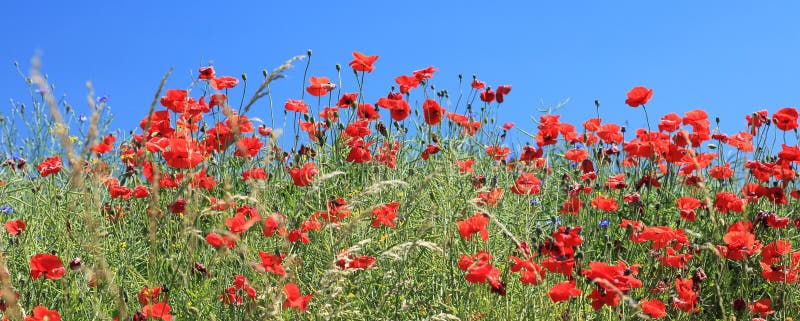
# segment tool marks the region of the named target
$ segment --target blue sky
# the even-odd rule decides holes
[[[30,58],[39,50],[49,78],[78,111],[87,111],[85,81],[92,81],[98,95],[107,95],[115,118],[113,126],[131,130],[146,113],[162,75],[174,66],[167,88],[183,88],[189,85],[198,68],[213,60],[218,75],[247,75],[258,80],[262,69],[273,69],[288,58],[314,50],[309,75],[335,77],[335,63],[346,67],[353,51],[380,56],[374,72],[368,75],[364,97],[373,102],[390,90],[394,77],[432,65],[439,68],[431,83],[457,93],[457,75],[461,72],[468,81],[474,73],[489,85],[511,84],[513,89],[502,106],[499,122],[515,121],[520,128],[530,131],[535,127],[529,116],[539,117],[536,108],[570,100],[559,112],[564,120],[577,123],[594,114],[594,100],[599,98],[603,119],[644,127],[644,114],[625,105],[625,93],[637,84],[655,89],[648,109],[654,122],[664,114],[702,108],[722,119],[726,133],[743,129],[744,114],[761,109],[774,110],[798,106],[797,81],[800,70],[800,31],[795,20],[800,4],[788,1],[751,2],[739,1],[590,1],[510,1],[503,3],[480,1],[421,1],[231,2],[112,1],[52,2],[8,1],[0,5],[6,14],[0,21],[5,45],[0,53],[0,98],[28,101],[28,91],[11,63],[18,60],[27,72]],[[300,98],[303,64],[272,86],[275,102],[280,106],[289,98]],[[345,90],[355,91],[355,81],[348,71],[342,84]],[[264,104],[255,107],[252,116],[264,118],[266,108]],[[235,90],[230,94],[235,102],[241,93]],[[8,102],[0,111],[8,113]]]

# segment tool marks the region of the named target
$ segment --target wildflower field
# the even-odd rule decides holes
[[[616,102],[596,104],[582,124],[562,123],[558,114],[522,115],[517,123],[495,123],[505,100],[513,99],[512,85],[459,76],[460,88],[434,88],[429,79],[439,76],[433,66],[397,76],[392,84],[371,83],[369,74],[380,65],[379,57],[353,52],[353,60],[330,75],[310,75],[311,51],[259,76],[224,76],[236,72],[205,66],[182,88],[165,87],[170,72],[162,79],[149,110],[143,107],[139,128],[111,132],[104,99],[95,99],[90,85],[87,102],[95,114],[83,117],[57,98],[35,60],[31,72],[20,72],[30,88],[30,102],[15,101],[1,113],[0,147],[6,154],[0,170],[0,209],[4,225],[0,263],[3,320],[639,320],[788,320],[800,314],[800,257],[797,166],[800,161],[797,108],[781,106],[728,117],[742,124],[740,132],[721,133],[720,120],[699,109],[681,114],[646,109],[657,90],[636,84]],[[269,89],[294,65],[303,76],[294,99],[274,102]],[[638,113],[648,127],[630,128],[602,120],[604,114]]]

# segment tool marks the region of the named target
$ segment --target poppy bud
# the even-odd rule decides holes
[[[743,311],[747,306],[747,304],[744,299],[740,298],[738,298],[734,300],[733,305],[733,309],[736,311]]]
[[[309,49],[307,51],[307,56],[311,57],[312,55],[312,51],[313,50]]]
[[[341,70],[341,66],[340,64],[336,64],[335,67],[337,71],[337,72]]]
[[[247,75],[246,73],[242,73],[241,77],[242,79],[242,80],[246,81],[247,79]]]
[[[74,271],[77,270],[79,270],[82,266],[82,261],[80,257],[75,257],[69,264],[69,268]]]
[[[600,100],[596,99],[595,98],[594,103],[597,109],[598,107],[599,109],[599,101]]]

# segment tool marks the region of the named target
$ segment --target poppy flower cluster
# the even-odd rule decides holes
[[[763,294],[797,282],[800,271],[800,253],[793,235],[800,226],[800,218],[791,209],[800,197],[796,182],[800,151],[795,141],[784,139],[780,151],[763,147],[771,128],[787,132],[798,129],[798,109],[787,106],[771,114],[765,110],[745,116],[748,129],[729,135],[714,128],[707,112],[697,109],[682,114],[668,113],[659,119],[656,129],[630,129],[594,116],[578,126],[562,122],[559,115],[541,114],[525,147],[505,144],[507,132],[530,125],[510,123],[501,125],[476,116],[470,109],[460,115],[444,94],[416,99],[414,90],[428,85],[437,69],[431,66],[394,79],[397,86],[368,103],[363,91],[338,93],[330,77],[312,76],[301,87],[309,96],[320,97],[316,107],[290,97],[282,107],[296,122],[296,147],[284,152],[273,139],[279,132],[229,107],[228,90],[237,87],[239,78],[217,75],[213,67],[200,67],[198,81],[204,88],[202,97],[184,89],[168,89],[158,101],[162,107],[139,121],[141,131],[128,140],[107,134],[86,147],[99,164],[117,149],[121,167],[86,164],[103,201],[98,210],[117,231],[146,217],[145,225],[155,226],[155,242],[162,242],[160,227],[181,222],[200,234],[199,261],[213,256],[212,262],[189,261],[189,269],[207,281],[213,279],[209,270],[228,265],[236,267],[218,273],[225,284],[212,289],[212,300],[221,308],[231,305],[242,311],[266,304],[265,297],[279,298],[273,305],[303,313],[329,303],[331,291],[317,291],[319,277],[306,261],[325,256],[326,282],[342,281],[349,276],[395,278],[400,274],[376,252],[421,223],[413,233],[435,231],[419,238],[459,235],[456,239],[430,242],[431,253],[460,254],[450,270],[409,261],[405,266],[437,273],[455,270],[458,282],[447,286],[488,287],[492,294],[521,296],[520,287],[545,293],[557,309],[579,314],[611,307],[624,314],[623,303],[654,319],[687,312],[692,318],[717,318],[709,302],[730,301],[736,311],[767,317],[784,308]],[[174,320],[166,285],[140,289],[134,320]],[[34,254],[28,262],[33,284],[71,277],[55,252]],[[32,233],[41,231],[41,221],[10,211],[4,226],[13,247]],[[759,291],[741,287],[721,295],[715,286],[740,286],[728,280],[715,279],[712,287],[704,281],[709,263],[735,270]],[[487,108],[508,98],[511,85],[492,87],[473,77],[471,99],[480,99]],[[349,64],[363,86],[362,78],[376,70],[377,57],[355,52]],[[62,179],[62,161],[57,152],[39,163],[35,171],[52,182]],[[639,85],[628,92],[625,104],[634,108],[650,104],[654,90]],[[59,313],[39,305],[24,320],[60,320]],[[335,253],[354,238],[381,239],[365,248],[355,246]],[[4,164],[23,171],[25,159],[15,158]],[[428,276],[421,272],[402,282],[403,287]],[[573,309],[581,296],[593,309]],[[408,139],[410,123],[416,125],[415,139]],[[69,264],[72,270],[80,270],[81,260]],[[726,153],[746,156],[745,160],[731,159]],[[277,289],[260,293],[264,283]],[[260,202],[264,196],[282,200]],[[409,184],[408,189],[386,187]],[[443,195],[451,187],[459,192]]]

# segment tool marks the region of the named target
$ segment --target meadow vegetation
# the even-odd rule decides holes
[[[111,131],[105,99],[95,97],[90,84],[86,103],[94,113],[82,117],[65,100],[59,100],[35,60],[30,71],[21,74],[30,87],[30,102],[13,101],[0,124],[0,147],[6,153],[0,176],[0,209],[5,229],[0,237],[3,320],[557,320],[788,320],[800,312],[800,290],[796,285],[800,267],[797,168],[800,156],[797,144],[798,113],[796,108],[778,108],[741,115],[741,132],[721,133],[719,122],[700,109],[681,114],[647,114],[654,90],[638,85],[605,108],[596,101],[592,117],[579,124],[562,123],[558,114],[533,115],[535,123],[495,123],[505,100],[513,99],[512,87],[459,76],[459,87],[448,91],[431,85],[437,69],[430,66],[396,78],[394,84],[370,83],[370,73],[379,66],[378,57],[354,52],[352,61],[331,78],[309,74],[311,51],[259,76],[219,76],[213,66],[200,67],[195,81],[182,88],[167,88],[165,74],[149,110],[142,109],[140,126],[130,131]],[[306,67],[295,99],[273,103],[270,87],[297,63]],[[648,128],[628,128],[603,120],[603,113],[640,112]],[[364,89],[393,86],[384,96],[363,95]],[[342,77],[351,77],[356,86],[342,89]]]

